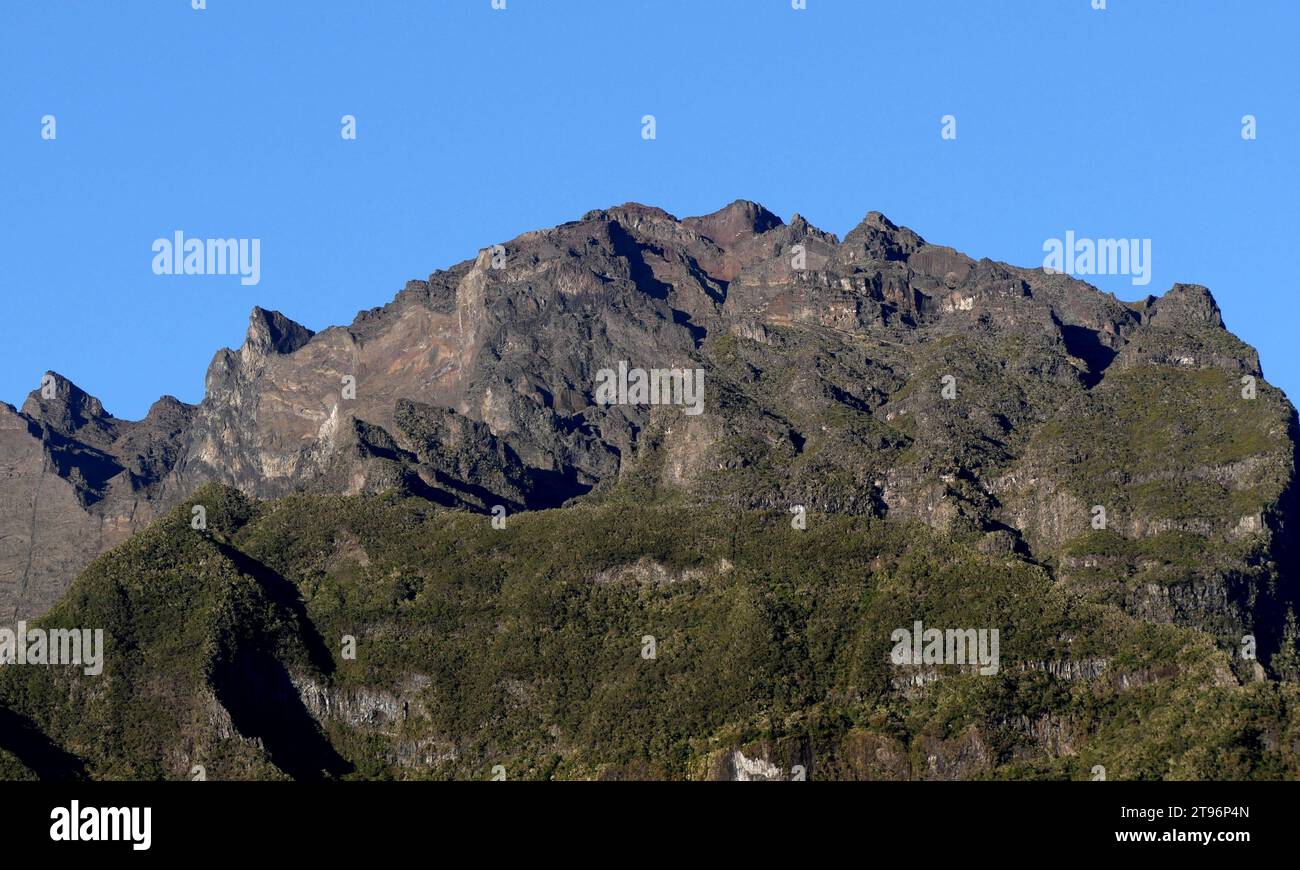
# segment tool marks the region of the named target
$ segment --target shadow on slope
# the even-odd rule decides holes
[[[0,705],[0,748],[11,753],[42,780],[69,781],[84,780],[86,776],[83,761],[54,744],[30,719]]]
[[[290,675],[266,633],[237,637],[214,657],[209,676],[217,698],[228,711],[236,728],[245,736],[260,739],[272,763],[297,780],[312,780],[342,776],[353,771],[353,766],[338,754],[302,701]],[[311,667],[324,676],[334,672],[334,662],[321,636],[307,616],[305,606],[295,586],[271,568],[231,546],[217,542],[219,549],[240,571],[256,581],[274,606],[291,621],[293,634],[301,641]]]

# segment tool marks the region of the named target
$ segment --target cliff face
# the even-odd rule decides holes
[[[100,403],[60,376],[50,371],[19,410],[0,402],[0,562],[0,624],[44,614],[63,593],[74,576],[98,553],[123,541],[157,516],[162,494],[162,481],[181,451],[194,409],[167,396],[155,403],[144,420],[137,422],[117,420],[105,411]]]
[[[737,202],[711,215],[682,219],[633,203],[520,237],[404,288],[391,303],[316,334],[278,313],[254,309],[243,346],[215,354],[197,407],[162,398],[141,422],[122,421],[53,372],[19,409],[0,404],[0,621],[105,629],[104,671],[0,666],[0,777],[183,778],[199,764],[214,778],[423,777],[532,777],[850,778],[1089,777],[1099,764],[1114,778],[1295,778],[1300,748],[1296,603],[1296,412],[1263,378],[1256,353],[1229,333],[1209,291],[1193,284],[1129,305],[1066,276],[971,259],[871,213],[841,240],[795,216],[788,225],[755,203]],[[955,665],[891,664],[891,633],[914,623],[999,629],[1002,667],[991,677]],[[599,394],[611,371],[689,370],[701,404],[606,403]],[[1257,659],[1242,654],[1244,635],[1254,635]]]
[[[213,480],[268,500],[302,490],[351,494],[397,491],[472,511],[544,509],[625,490],[738,509],[789,509],[915,520],[994,552],[1014,553],[1051,567],[1060,582],[1153,619],[1204,627],[1225,638],[1252,630],[1275,640],[1296,590],[1284,541],[1295,532],[1295,423],[1290,403],[1263,380],[1256,352],[1228,333],[1206,288],[1178,284],[1161,297],[1129,305],[1067,276],[973,260],[872,213],[841,240],[795,216],[788,225],[757,204],[738,201],[711,215],[680,220],[658,209],[630,203],[522,236],[404,288],[390,304],[360,313],[352,325],[313,333],[278,313],[254,309],[243,347],[216,353],[197,407],[163,398],[140,423],[115,420],[97,401],[56,375],[50,399],[35,391],[20,411],[0,406],[0,613],[7,621],[45,613],[88,560]],[[703,414],[669,405],[601,405],[595,396],[600,371],[620,364],[647,369],[700,369],[704,372]]]

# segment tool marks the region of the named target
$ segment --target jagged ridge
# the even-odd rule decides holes
[[[95,399],[55,375],[52,399],[34,392],[20,411],[0,407],[0,453],[15,471],[0,489],[6,527],[0,542],[0,610],[16,619],[45,612],[81,566],[211,480],[273,499],[304,489],[352,494],[396,490],[451,507],[517,512],[627,490],[747,509],[790,507],[918,520],[991,550],[1019,553],[1078,583],[1111,545],[1092,534],[1093,506],[1108,507],[1108,532],[1162,554],[1179,534],[1178,556],[1117,564],[1095,591],[1149,616],[1213,629],[1224,642],[1253,630],[1274,646],[1296,589],[1285,542],[1294,523],[1295,411],[1262,378],[1257,353],[1227,332],[1208,289],[1179,283],[1162,297],[1128,305],[1070,277],[969,258],[871,212],[841,240],[796,216],[787,224],[755,202],[738,201],[710,215],[680,220],[660,209],[629,203],[505,242],[503,264],[492,250],[405,287],[390,304],[360,313],[352,325],[314,333],[278,313],[254,308],[243,347],[215,354],[199,406],[163,399],[140,424],[114,420]],[[596,373],[621,361],[646,368],[699,367],[706,373],[706,413],[694,418],[673,407],[596,405]],[[1256,398],[1243,399],[1241,376],[1256,378]],[[955,377],[956,399],[945,398],[941,386]]]

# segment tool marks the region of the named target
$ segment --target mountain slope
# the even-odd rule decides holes
[[[500,763],[514,777],[786,778],[799,766],[824,778],[1085,777],[1099,764],[1113,777],[1296,777],[1297,431],[1295,409],[1263,379],[1256,353],[1226,330],[1210,292],[1187,284],[1126,304],[1066,276],[970,259],[872,213],[842,239],[743,201],[694,219],[631,203],[520,237],[406,287],[391,303],[316,334],[276,312],[254,309],[243,347],[215,354],[200,405],[161,399],[142,422],[122,421],[53,372],[19,409],[0,407],[0,611],[8,622],[45,615],[43,625],[105,627],[110,645],[103,675],[58,668],[0,668],[0,774],[12,777],[187,777],[197,764],[219,778],[483,777]],[[891,665],[892,632],[922,623],[999,630],[1002,670]],[[605,373],[630,369],[691,371],[701,405],[602,402]]]
[[[813,513],[798,531],[783,512],[725,512],[633,497],[525,514],[496,529],[489,518],[395,495],[300,495],[260,505],[227,488],[205,487],[193,500],[207,507],[208,529],[194,530],[188,503],[90,566],[43,625],[103,625],[111,639],[102,675],[39,667],[0,667],[0,714],[26,726],[0,733],[0,775],[187,778],[198,764],[209,778],[644,778],[794,778],[938,779],[998,777],[1094,778],[1099,764],[1110,778],[1296,778],[1300,699],[1294,682],[1255,681],[1202,631],[1145,622],[1111,604],[1087,602],[1041,568],[1009,554],[985,554],[913,522]],[[984,676],[960,665],[891,665],[891,630],[917,619],[933,626],[1001,626],[1000,671]]]
[[[626,488],[734,509],[806,509],[919,521],[992,551],[1015,552],[1146,617],[1211,629],[1225,645],[1257,633],[1267,655],[1279,644],[1286,611],[1295,604],[1296,430],[1294,409],[1262,377],[1256,352],[1227,332],[1209,291],[1180,283],[1163,296],[1128,305],[1070,277],[969,258],[872,213],[841,240],[795,216],[788,225],[757,204],[738,201],[709,216],[682,219],[636,203],[586,214],[582,220],[527,234],[406,287],[389,305],[360,313],[352,325],[313,333],[276,312],[254,309],[243,347],[215,354],[199,406],[163,399],[140,424],[115,420],[94,400],[57,375],[48,399],[36,390],[20,411],[0,407],[0,455],[8,471],[0,486],[0,611],[11,620],[45,613],[81,566],[212,480],[264,499],[311,491],[353,494],[392,490],[475,511],[545,509]],[[672,405],[604,405],[596,400],[600,371],[620,365],[650,369],[700,369],[704,379],[704,412],[693,416]],[[1098,506],[1106,511],[1105,529],[1094,528]]]

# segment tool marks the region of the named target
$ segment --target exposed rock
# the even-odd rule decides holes
[[[794,215],[788,224],[755,203],[739,200],[711,214],[679,220],[661,209],[630,203],[522,236],[422,280],[410,281],[388,305],[360,312],[351,325],[313,332],[277,312],[254,308],[242,347],[216,352],[198,407],[162,398],[139,423],[115,419],[93,398],[59,375],[16,410],[0,407],[0,619],[30,618],[44,612],[89,559],[212,480],[270,499],[304,489],[348,493],[395,490],[457,509],[527,511],[639,488],[727,506],[884,515],[920,521],[958,536],[974,536],[988,553],[1020,553],[1069,566],[1071,543],[1091,532],[1092,507],[1106,505],[1112,531],[1130,540],[1194,533],[1223,555],[1144,592],[1141,583],[1107,591],[1149,618],[1276,636],[1283,608],[1297,598],[1282,530],[1295,522],[1294,410],[1261,379],[1255,402],[1239,398],[1241,375],[1262,378],[1257,354],[1226,331],[1210,291],[1187,283],[1131,306],[1065,275],[972,259],[871,212],[841,240]],[[704,372],[704,414],[690,415],[674,405],[599,405],[595,393],[599,370],[642,367]],[[1133,455],[1127,445],[1148,425],[1143,412],[1168,424]],[[1250,544],[1272,556],[1247,566],[1234,548]]]

